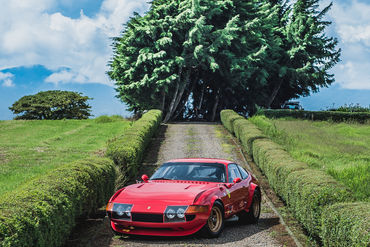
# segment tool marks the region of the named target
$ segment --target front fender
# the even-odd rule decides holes
[[[254,194],[256,189],[258,188],[259,190],[259,186],[256,184],[252,182],[249,187],[249,196],[247,205],[246,210],[248,213],[249,211],[249,209],[252,203],[253,197]]]
[[[212,207],[216,200],[218,200],[222,202],[222,204],[224,204],[221,198],[221,191],[219,188],[215,188],[213,189],[200,192],[200,196],[199,193],[196,198],[196,200],[194,200],[194,204],[197,205],[205,205],[209,206],[209,214],[210,212]]]

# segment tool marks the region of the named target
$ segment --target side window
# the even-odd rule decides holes
[[[241,177],[240,173],[236,164],[229,164],[228,167],[228,181],[229,183],[233,183],[233,180],[238,177],[241,178]]]
[[[239,170],[242,176],[242,179],[246,179],[249,175],[247,171],[245,169],[238,165]]]

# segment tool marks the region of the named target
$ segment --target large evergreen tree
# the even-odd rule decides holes
[[[114,39],[114,55],[110,65],[109,76],[116,82],[118,97],[129,106],[130,110],[137,112],[153,108],[159,108],[165,113],[165,121],[177,118],[192,118],[203,117],[213,121],[221,109],[230,108],[242,113],[254,112],[255,105],[267,107],[278,107],[286,100],[315,92],[321,87],[330,85],[333,81],[333,76],[327,71],[339,61],[339,52],[336,48],[337,40],[325,36],[324,28],[331,23],[321,20],[331,5],[318,12],[318,0],[299,0],[290,7],[288,1],[274,0],[154,0],[150,10],[143,16],[135,14],[126,25],[121,36]]]

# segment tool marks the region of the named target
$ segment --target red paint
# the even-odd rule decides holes
[[[234,179],[234,183],[226,183],[195,181],[175,180],[148,180],[143,176],[144,183],[135,184],[127,186],[117,192],[112,197],[109,203],[118,203],[133,204],[131,214],[149,214],[162,215],[168,206],[180,206],[201,205],[208,206],[208,212],[195,213],[195,218],[191,221],[171,223],[160,223],[118,220],[111,218],[111,227],[118,232],[128,234],[162,236],[181,236],[190,235],[198,231],[204,226],[208,219],[212,206],[217,199],[223,204],[225,213],[225,218],[228,218],[242,210],[249,210],[254,190],[258,185],[252,182],[252,176],[250,173],[247,179]],[[227,160],[202,158],[198,159],[193,158],[191,159],[181,159],[171,160],[167,162],[186,162],[217,163],[224,164],[227,172],[227,165],[233,162]],[[112,212],[108,210],[108,216],[112,217]]]

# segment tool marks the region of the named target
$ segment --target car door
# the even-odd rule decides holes
[[[239,170],[237,165],[235,164],[229,164],[228,167],[228,183],[233,185],[227,190],[229,190],[232,208],[230,210],[234,213],[241,210],[244,206],[244,198],[243,185],[242,181],[234,184],[233,181],[236,177],[242,179],[242,177]]]
[[[238,168],[242,177],[241,176],[242,181],[240,183],[242,187],[243,195],[242,204],[244,205],[241,207],[245,208],[247,205],[249,198],[249,189],[251,177],[250,177],[248,172],[242,167],[238,165],[237,166]]]

